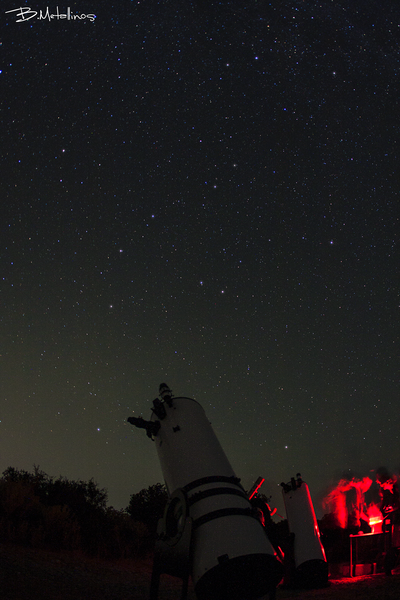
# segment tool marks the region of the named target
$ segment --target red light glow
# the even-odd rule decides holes
[[[334,514],[338,526],[344,529],[349,527],[356,528],[361,528],[361,521],[370,522],[365,503],[365,494],[373,482],[368,476],[361,479],[353,478],[350,480],[342,479],[324,500],[323,505],[325,509],[328,508]]]
[[[371,504],[368,508],[369,525],[371,528],[371,533],[382,533],[382,529],[383,517],[378,505],[376,504]]]
[[[254,496],[255,496],[265,480],[265,478],[259,477],[250,491],[248,497],[250,501]]]

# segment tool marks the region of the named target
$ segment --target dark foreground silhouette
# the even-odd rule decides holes
[[[148,600],[152,563],[151,557],[141,560],[102,561],[88,558],[79,554],[32,549],[6,544],[0,544],[0,597],[4,600],[88,600]],[[382,598],[386,600],[398,600],[400,596],[400,572],[396,572],[390,577],[379,575],[331,581],[330,587],[317,590],[286,590],[278,587],[277,600],[292,598],[300,600],[353,600],[358,597],[367,600],[374,600]],[[179,600],[181,583],[178,579],[162,575],[160,586],[159,600]],[[193,588],[189,586],[188,600],[196,600]]]

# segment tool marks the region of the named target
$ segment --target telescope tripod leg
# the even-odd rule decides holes
[[[158,561],[155,554],[153,561],[153,566],[151,578],[149,600],[157,600],[158,598],[159,585],[160,581],[161,569],[161,565],[159,559]]]
[[[150,590],[149,600],[158,600],[158,596],[160,580],[161,574],[165,572],[162,568],[162,563],[155,554],[153,562],[153,568],[151,577]],[[188,592],[189,572],[182,578],[182,583],[181,600],[186,600]]]

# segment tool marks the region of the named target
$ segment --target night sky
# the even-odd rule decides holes
[[[193,397],[201,403],[235,471],[247,490],[260,474],[267,480],[261,490],[272,497],[271,504],[282,507],[280,483],[300,472],[310,488],[319,515],[321,495],[344,473],[367,475],[381,465],[396,471],[400,466],[399,338],[400,44],[400,6],[398,0],[228,1],[151,0],[110,2],[84,0],[57,6],[69,19],[56,17],[57,5],[6,1],[1,3],[0,90],[1,117],[0,294],[0,472],[10,466],[31,471],[36,464],[49,475],[94,481],[108,490],[109,504],[118,509],[128,506],[131,494],[163,480],[153,442],[125,421],[130,415],[148,417],[160,383],[165,381],[177,396]],[[21,23],[15,9],[22,5],[32,10]]]

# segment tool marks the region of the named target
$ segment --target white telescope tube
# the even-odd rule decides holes
[[[168,491],[170,495],[180,488],[186,496],[192,521],[192,577],[198,600],[230,600],[234,598],[256,599],[273,590],[282,578],[283,568],[276,556],[260,522],[253,514],[251,505],[224,452],[200,404],[195,400],[183,397],[171,398],[169,389],[161,395],[166,401],[157,401],[147,431],[153,437]]]

